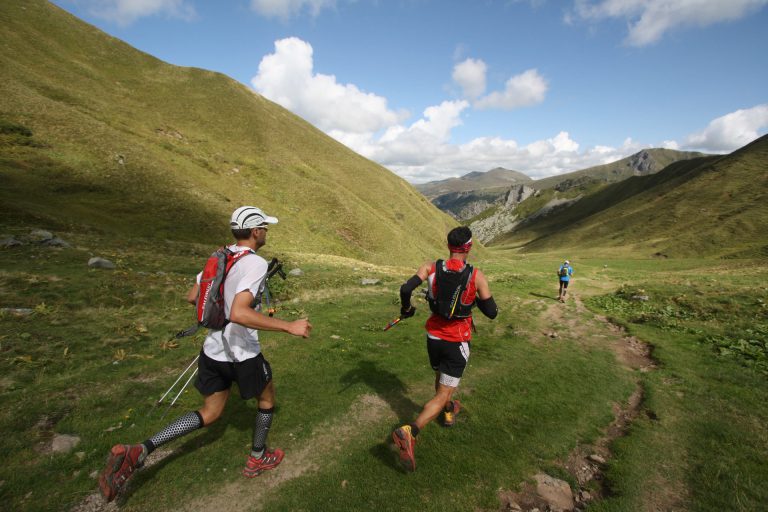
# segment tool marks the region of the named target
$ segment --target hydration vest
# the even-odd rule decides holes
[[[474,296],[470,303],[464,303],[462,299],[474,274],[473,266],[466,262],[460,271],[449,270],[443,260],[437,260],[435,264],[435,271],[433,285],[428,287],[427,299],[433,313],[450,320],[451,319],[467,318],[471,316],[471,310],[474,303]]]
[[[242,257],[253,253],[252,249],[234,252],[227,247],[220,247],[208,259],[202,273],[196,305],[197,322],[201,326],[216,329],[221,329],[229,322],[225,314],[224,293],[224,281],[232,266]]]

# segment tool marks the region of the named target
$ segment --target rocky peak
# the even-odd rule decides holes
[[[631,156],[628,164],[633,170],[634,175],[645,175],[653,173],[655,169],[656,163],[651,154],[645,150],[643,150]]]

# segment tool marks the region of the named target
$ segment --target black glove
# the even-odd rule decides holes
[[[400,314],[400,318],[402,319],[406,319],[411,317],[415,315],[416,309],[416,308],[412,306],[408,309],[401,307]]]

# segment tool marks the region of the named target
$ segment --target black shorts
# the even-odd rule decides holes
[[[427,336],[427,349],[431,367],[442,374],[459,379],[461,378],[468,361],[470,350],[470,342],[452,342],[439,339],[435,339]]]
[[[201,350],[200,357],[198,361],[198,372],[195,385],[199,392],[205,396],[231,388],[232,381],[237,382],[242,399],[248,399],[259,396],[272,379],[272,373],[271,366],[261,353],[255,357],[239,362],[223,362],[215,360],[209,357]]]
[[[560,283],[560,287],[566,289],[568,288],[569,281],[563,280],[561,280]]]

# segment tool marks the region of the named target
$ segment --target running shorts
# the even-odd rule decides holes
[[[452,342],[427,336],[427,350],[429,357],[431,367],[436,371],[441,372],[441,383],[454,387],[458,386],[458,381],[462,376],[465,368],[467,364],[470,352],[470,342]],[[452,377],[456,385],[452,385],[450,382],[443,382],[443,376]],[[448,381],[452,381],[452,379],[445,379]]]
[[[242,398],[246,400],[260,395],[272,378],[271,366],[261,353],[254,357],[241,362],[225,362],[217,361],[209,357],[201,350],[198,366],[198,372],[195,386],[202,395],[206,396],[219,391],[230,389],[232,382],[236,382]]]

